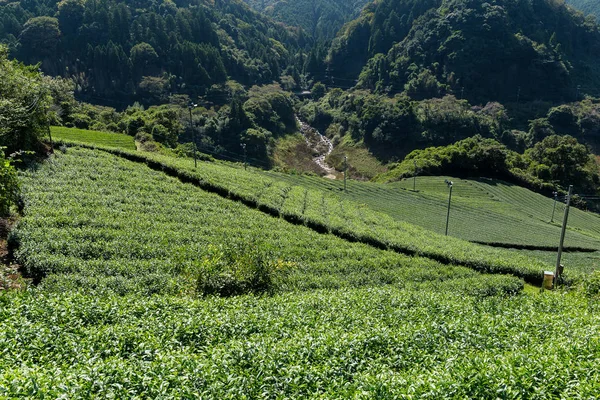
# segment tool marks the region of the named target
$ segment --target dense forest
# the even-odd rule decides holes
[[[567,3],[580,10],[585,14],[590,14],[595,16],[600,20],[600,3],[596,0],[567,0]]]
[[[11,55],[30,65],[41,62],[42,71],[50,75],[73,78],[80,96],[90,102],[126,105],[136,100],[154,104],[166,102],[171,93],[184,93],[195,96],[208,94],[213,85],[222,85],[229,79],[248,85],[267,83],[279,80],[282,75],[290,75],[289,81],[297,82],[304,65],[303,49],[311,44],[302,30],[287,28],[252,11],[241,2],[218,0],[214,2],[199,0],[180,2],[168,0],[158,3],[107,0],[89,1],[76,0],[50,1],[35,0],[26,2],[7,3],[0,5],[0,40],[9,46]]]
[[[595,166],[589,163],[591,152],[600,153],[600,102],[593,97],[600,94],[600,29],[595,20],[556,0],[496,0],[488,2],[469,0],[382,0],[364,5],[361,1],[318,0],[293,2],[249,1],[250,5],[267,13],[263,16],[241,1],[203,0],[151,3],[68,0],[35,0],[0,4],[0,37],[4,58],[13,57],[29,65],[39,64],[46,76],[37,85],[47,103],[46,124],[130,134],[144,149],[190,155],[194,147],[219,158],[240,160],[244,151],[253,165],[272,168],[278,140],[297,131],[295,114],[328,136],[337,146],[329,162],[340,170],[344,152],[359,147],[368,155],[368,163],[389,164],[390,173],[380,179],[396,179],[409,173],[402,161],[407,155],[433,147],[437,150],[419,155],[434,155],[428,173],[463,173],[469,164],[474,174],[481,170],[472,164],[451,160],[465,148],[481,149],[468,140],[481,137],[484,150],[500,146],[508,157],[499,174],[540,189],[567,181],[559,173],[561,160],[543,161],[531,157],[533,149],[584,145],[586,153],[573,164],[584,187],[595,187]],[[344,25],[330,43],[337,24],[359,14],[358,18]],[[378,167],[360,174],[360,178],[374,178]],[[299,99],[295,94],[307,89],[312,90]],[[472,160],[488,163],[476,154]],[[569,135],[566,142],[553,140]]]
[[[366,7],[360,18],[347,25],[333,43],[329,55],[329,66],[332,75],[346,79],[360,79],[359,86],[385,93],[407,92],[417,98],[429,98],[451,93],[477,103],[492,101],[509,102],[543,100],[556,102],[576,100],[577,95],[586,93],[597,95],[600,91],[600,70],[597,60],[600,49],[600,31],[597,24],[559,1],[538,0],[534,1],[500,0],[485,2],[470,0],[453,0],[443,2],[439,0],[383,0]],[[577,85],[581,85],[581,93],[577,92]]]
[[[366,0],[297,0],[293,1],[279,0],[243,0],[256,10],[262,12],[276,20],[292,26],[300,26],[316,40],[329,40],[335,37],[340,28],[347,22],[355,18],[359,15],[361,10],[368,1]]]

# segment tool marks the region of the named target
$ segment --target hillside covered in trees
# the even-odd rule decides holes
[[[368,1],[366,0],[297,0],[293,1],[281,0],[243,0],[256,10],[262,12],[276,20],[292,26],[300,26],[315,39],[325,40],[332,39],[343,25],[345,23],[359,16],[361,10]]]
[[[567,0],[567,3],[580,10],[585,14],[590,14],[596,16],[600,21],[600,3],[596,0]]]
[[[34,0],[26,2],[0,3],[0,40],[9,46],[11,55],[28,64],[41,63],[42,70],[47,74],[73,78],[80,95],[89,101],[126,105],[138,100],[155,104],[167,101],[169,94],[184,93],[195,96],[205,94],[214,85],[223,85],[229,78],[248,86],[280,80],[281,74],[298,75],[295,65],[301,70],[303,58],[299,53],[310,44],[301,30],[284,27],[250,10],[244,3],[229,0],[176,2],[169,0],[154,3],[108,0],[93,1],[69,0],[45,2]]]
[[[39,62],[44,73],[69,79],[45,79],[46,89],[53,101],[48,114],[49,124],[86,129],[119,132],[134,136],[143,149],[190,155],[194,147],[219,158],[239,160],[246,156],[252,164],[267,168],[277,166],[275,155],[279,140],[298,132],[295,113],[330,138],[336,147],[327,161],[340,171],[347,152],[360,155],[349,159],[356,177],[371,179],[387,167],[392,171],[382,179],[403,177],[409,172],[400,162],[413,151],[436,147],[436,151],[423,154],[452,159],[461,142],[476,136],[505,149],[501,153],[522,155],[550,137],[572,136],[557,147],[587,145],[587,152],[574,164],[587,188],[595,187],[595,166],[588,163],[592,153],[600,152],[600,103],[592,96],[600,94],[600,28],[596,22],[558,0],[496,0],[485,3],[468,0],[383,0],[368,4],[357,19],[345,25],[329,47],[327,33],[310,26],[294,27],[295,21],[278,22],[258,13],[239,0],[143,3],[133,2],[65,0],[47,3],[34,0],[26,3],[3,3],[0,7],[0,38],[8,44],[9,55],[31,65]],[[287,6],[286,16],[315,15],[330,29],[338,19],[326,15],[331,9],[348,16],[362,8],[360,2],[314,1],[293,2],[251,1],[250,5],[276,18],[273,11]],[[561,160],[541,161],[510,157],[500,176],[510,175],[536,189],[567,182],[559,173]],[[442,173],[444,169],[480,171],[470,161],[456,169],[454,162],[429,161],[431,173]],[[310,98],[293,96],[299,90],[312,89]],[[200,105],[188,113],[189,99]],[[473,159],[483,164],[488,162],[476,155]]]
[[[468,0],[384,0],[368,5],[358,19],[346,25],[331,47],[328,60],[331,76],[347,79],[360,79],[359,86],[385,93],[407,92],[416,98],[429,98],[452,94],[479,103],[490,101],[509,102],[543,100],[556,102],[575,101],[578,94],[576,86],[581,85],[581,92],[597,95],[600,91],[600,71],[598,60],[600,52],[600,31],[598,25],[559,1],[551,0],[522,1],[518,0],[498,0],[487,2]]]

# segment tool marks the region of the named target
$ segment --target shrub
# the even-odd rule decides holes
[[[113,132],[121,132],[119,126],[115,123],[109,123],[106,127],[107,130]]]
[[[270,259],[269,254],[259,246],[252,244],[243,244],[226,248],[209,246],[208,253],[197,266],[196,277],[196,292],[201,295],[214,295],[226,297],[252,293],[268,293],[274,290],[274,274],[278,264]]]
[[[0,147],[0,216],[5,216],[9,214],[11,206],[16,203],[17,199],[18,199],[19,187],[15,170],[11,164],[10,160],[5,158],[4,153],[4,148]]]
[[[188,142],[188,143],[179,144],[173,151],[176,156],[181,158],[186,157],[190,158],[194,157],[194,148],[193,143]],[[208,154],[202,153],[197,150],[196,153],[196,159],[203,161],[211,161],[209,162],[215,161],[214,157]]]
[[[90,117],[84,114],[73,114],[72,117],[72,122],[75,127],[81,129],[87,129],[91,126],[90,125],[92,122]]]
[[[596,271],[590,275],[583,283],[583,288],[585,294],[591,297],[600,295],[600,271]]]

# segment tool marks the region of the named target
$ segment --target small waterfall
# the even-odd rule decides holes
[[[330,139],[323,135],[316,129],[312,127],[298,117],[296,116],[297,121],[300,126],[300,131],[304,137],[308,146],[318,155],[312,159],[316,164],[326,172],[329,177],[335,178],[336,170],[325,162],[326,157],[333,151],[334,147]]]

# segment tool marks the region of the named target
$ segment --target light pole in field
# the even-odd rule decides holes
[[[553,219],[555,214],[556,204],[557,200],[558,192],[554,191],[553,194],[554,198],[553,213],[552,211],[551,223],[554,222]]]
[[[418,173],[418,169],[416,160],[413,160],[414,164],[413,184],[413,192],[417,191],[416,190],[416,178]]]
[[[347,188],[347,156],[344,156],[344,192],[346,192]]]

